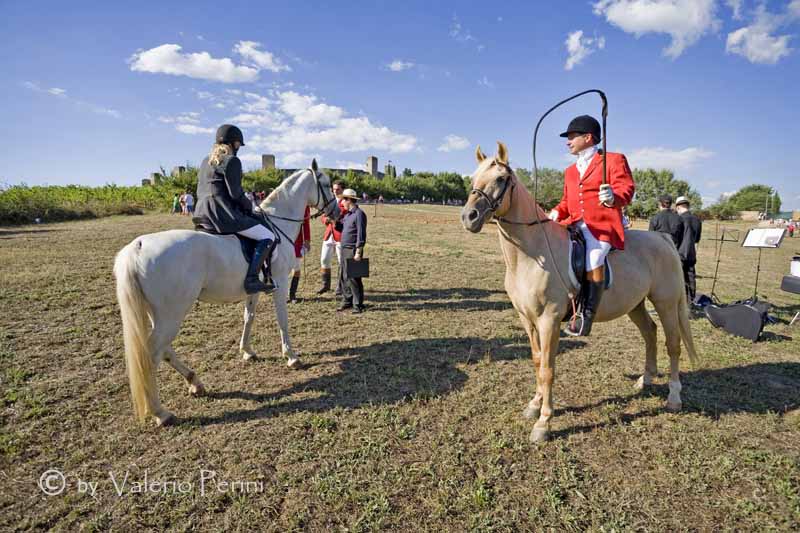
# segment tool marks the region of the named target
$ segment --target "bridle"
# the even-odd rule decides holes
[[[337,200],[334,194],[329,200],[325,194],[324,189],[319,179],[319,174],[314,169],[309,167],[307,170],[311,173],[314,178],[316,186],[317,198],[314,205],[317,210],[317,212],[310,216],[311,220],[315,219],[322,215],[330,216],[332,211],[329,207]],[[265,213],[266,217],[282,220],[302,223],[305,219],[296,219]],[[318,207],[321,200],[325,201],[322,207]]]
[[[486,200],[489,205],[488,209],[483,213],[484,218],[487,212],[491,212],[499,222],[516,225],[530,225],[547,222],[551,222],[550,218],[536,220],[532,222],[523,222],[511,221],[501,216],[496,216],[496,212],[502,204],[505,195],[510,189],[512,194],[509,203],[509,211],[513,200],[513,191],[516,185],[513,174],[509,166],[498,162],[497,164],[503,165],[507,169],[509,173],[504,182],[503,188],[497,198],[492,198],[481,189],[476,188],[472,188],[471,194],[476,194]]]

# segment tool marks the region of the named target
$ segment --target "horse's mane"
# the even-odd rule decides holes
[[[286,195],[286,191],[299,177],[303,173],[307,171],[307,169],[300,169],[286,178],[270,193],[266,199],[261,202],[260,207],[263,209],[268,207],[272,204],[284,199]]]

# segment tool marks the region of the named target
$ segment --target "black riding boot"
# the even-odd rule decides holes
[[[287,299],[287,303],[300,303],[296,295],[300,278],[299,276],[292,276],[291,281],[288,300]]]
[[[593,281],[588,283],[586,300],[582,314],[576,317],[568,323],[566,331],[569,335],[576,336],[589,336],[591,332],[592,327],[605,287],[605,281],[595,282]]]
[[[270,293],[274,291],[275,287],[269,274],[270,270],[270,257],[276,243],[271,239],[266,239],[257,242],[254,252],[244,283],[244,287],[247,294],[254,294],[260,292]],[[263,283],[259,277],[259,272],[266,263],[265,281]]]
[[[321,270],[322,286],[317,292],[318,295],[320,295],[330,291],[331,285],[331,269],[324,268]]]

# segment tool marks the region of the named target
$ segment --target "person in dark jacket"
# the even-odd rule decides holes
[[[365,310],[364,301],[364,291],[362,279],[352,277],[347,268],[348,258],[359,262],[363,257],[363,251],[366,241],[367,219],[366,214],[357,205],[358,197],[354,189],[344,189],[341,198],[346,212],[342,220],[340,278],[340,283],[342,287],[342,303],[338,310],[342,311],[353,308],[353,313],[360,313]]]
[[[687,197],[681,196],[676,199],[676,211],[682,220],[684,228],[684,232],[681,244],[678,250],[682,262],[688,301],[691,304],[694,300],[696,293],[696,275],[695,271],[696,259],[696,244],[700,242],[702,227],[702,221],[690,211],[690,203]]]
[[[209,224],[220,234],[238,234],[256,241],[256,247],[244,281],[244,288],[248,295],[260,292],[271,292],[276,288],[268,275],[262,283],[259,277],[259,272],[266,263],[266,272],[270,271],[270,259],[275,243],[275,236],[253,213],[253,205],[245,195],[241,185],[242,175],[241,161],[236,157],[239,147],[244,146],[243,134],[239,128],[225,123],[216,131],[216,142],[209,156],[203,160],[198,173],[198,200],[194,216],[205,224]]]
[[[684,231],[683,223],[679,215],[671,209],[672,203],[672,196],[668,194],[663,194],[659,199],[660,211],[650,219],[649,230],[662,232],[670,235],[676,248],[680,249]]]

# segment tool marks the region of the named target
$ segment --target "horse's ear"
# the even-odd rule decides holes
[[[315,158],[313,158],[311,164],[311,168],[316,174],[319,170],[318,165]]]
[[[508,151],[506,145],[500,141],[497,141],[498,146],[497,159],[500,163],[508,164]]]
[[[486,159],[486,155],[482,152],[480,146],[478,145],[475,152],[476,158],[478,162],[479,163]]]

